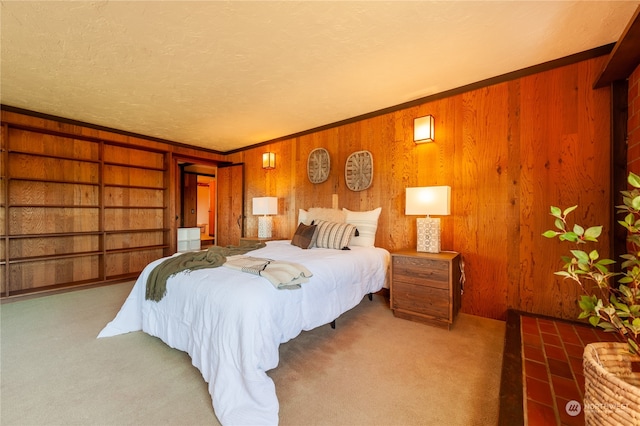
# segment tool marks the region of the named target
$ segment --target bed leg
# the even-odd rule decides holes
[[[336,325],[336,321],[334,319],[330,324],[332,329],[335,329]]]
[[[368,296],[369,300],[372,301],[372,293],[369,293]]]

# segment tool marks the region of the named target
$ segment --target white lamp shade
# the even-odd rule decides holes
[[[412,187],[406,188],[406,198],[405,215],[450,215],[450,200],[451,188],[448,186],[432,186],[430,187]]]
[[[252,199],[253,205],[253,215],[274,215],[278,213],[278,197],[258,197]]]

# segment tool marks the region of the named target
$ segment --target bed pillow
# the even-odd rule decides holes
[[[298,216],[298,223],[303,223],[306,225],[310,225],[312,221],[307,211],[303,209],[299,209]]]
[[[373,247],[375,242],[375,238],[378,224],[378,220],[381,212],[381,206],[371,211],[357,212],[342,208],[346,215],[345,222],[356,226],[358,233],[351,239],[350,244],[352,246],[356,246]]]
[[[319,220],[331,222],[341,223],[345,223],[345,213],[341,210],[337,209],[316,207],[308,208],[307,220],[313,220],[317,223]]]
[[[356,228],[353,224],[324,221],[317,221],[317,230],[315,236],[315,246],[321,248],[327,248],[340,250],[344,249],[348,249],[349,243],[355,232]]]
[[[313,242],[313,237],[317,228],[317,225],[305,225],[304,223],[300,223],[297,228],[293,237],[290,243],[303,249],[307,249],[311,247]]]

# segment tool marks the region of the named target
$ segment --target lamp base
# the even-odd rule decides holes
[[[440,218],[425,217],[427,218],[417,218],[417,252],[440,253]]]
[[[260,216],[258,219],[258,238],[272,238],[272,232],[273,224],[272,217],[268,216]]]

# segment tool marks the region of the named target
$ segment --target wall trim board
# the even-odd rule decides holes
[[[97,125],[67,118],[38,112],[11,106],[10,105],[0,104],[0,110],[48,120],[50,120],[72,125],[84,127],[100,131],[108,132],[130,137],[143,139],[154,142],[162,143],[182,148],[193,149],[213,154],[222,155],[226,154],[220,151],[204,148],[169,140],[122,130],[104,126]]]
[[[527,76],[609,54],[616,43],[611,43],[599,47],[539,64],[490,78],[449,90],[424,97],[343,120],[296,133],[280,137],[245,147],[225,152],[229,155],[270,144],[299,137],[361,121],[423,104],[451,97],[460,94]]]
[[[640,5],[614,47],[606,64],[594,84],[594,89],[604,87],[617,80],[626,80],[640,62]]]

